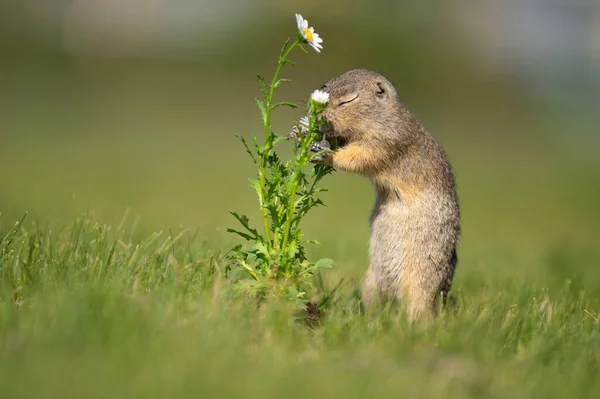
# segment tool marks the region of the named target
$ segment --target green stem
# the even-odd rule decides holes
[[[290,198],[290,202],[288,208],[288,213],[286,219],[286,223],[284,231],[284,235],[282,243],[281,251],[284,255],[286,250],[290,229],[291,231],[291,223],[295,207],[294,205],[296,192],[299,182],[299,172],[297,172],[294,181],[293,190]],[[301,168],[305,165],[299,165],[298,168]]]
[[[301,152],[299,157],[297,157],[297,163],[290,199],[284,232],[284,235],[282,243],[281,251],[284,255],[286,250],[293,217],[293,213],[295,209],[295,198],[297,189],[300,182],[301,169],[306,165],[308,159],[311,159],[308,155],[308,148],[313,138],[312,134],[307,134],[302,143]],[[308,131],[310,132],[314,130],[313,121],[317,118],[315,113],[311,118],[312,120]]]
[[[278,239],[277,231],[274,232],[274,239],[271,241],[269,225],[269,219],[268,210],[265,204],[266,194],[266,177],[267,161],[273,146],[273,134],[271,130],[271,120],[272,102],[275,86],[276,83],[283,67],[287,62],[287,58],[292,50],[301,43],[298,38],[280,57],[276,71],[271,82],[268,95],[266,98],[266,104],[265,133],[266,137],[264,154],[261,159],[259,177],[261,188],[262,200],[261,204],[265,234],[267,242],[270,248],[273,248],[273,245],[277,243]]]

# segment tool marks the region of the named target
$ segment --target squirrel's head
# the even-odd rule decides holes
[[[330,97],[329,105],[322,115],[328,123],[324,130],[326,137],[331,138],[336,138],[339,146],[366,138],[376,131],[382,133],[381,126],[391,122],[398,114],[399,101],[394,86],[383,76],[376,72],[364,69],[354,69],[330,80],[323,85],[320,90],[327,92]]]

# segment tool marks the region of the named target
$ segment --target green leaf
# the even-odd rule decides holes
[[[275,82],[273,87],[276,88],[282,84],[282,83],[291,82],[291,80],[289,79],[288,79],[283,78],[279,79]]]
[[[239,261],[238,259],[238,264],[247,272],[248,272],[253,279],[258,281],[258,276],[255,270],[252,269],[245,261],[240,259]]]
[[[255,136],[252,137],[255,151],[260,159],[260,157],[262,157],[265,151],[265,146],[263,145],[259,145],[257,141],[257,137]]]
[[[262,189],[260,184],[260,180],[257,178],[249,178],[248,180],[254,188],[259,198],[259,200],[262,204],[263,199],[262,196]]]
[[[256,151],[259,156],[264,156],[266,149],[264,145],[258,145],[258,143],[255,147]]]
[[[279,231],[281,226],[280,220],[281,220],[280,212],[281,212],[280,207],[275,204],[271,203],[267,208],[269,210],[269,214],[271,217],[274,232],[275,231]]]
[[[238,134],[236,134],[236,137],[238,137],[244,146],[246,150],[246,152],[250,155],[252,159],[255,164],[257,163],[257,160],[255,156],[249,147],[246,141],[243,137]],[[255,135],[254,138],[255,140]]]
[[[245,228],[251,233],[253,238],[256,239],[260,239],[259,232],[258,234],[257,230],[249,226],[249,220],[247,216],[245,215],[239,215],[237,212],[231,211],[230,212],[242,225]]]
[[[261,242],[258,242],[253,245],[253,247],[257,253],[261,254],[266,259],[270,261],[272,260],[271,255],[269,252],[269,250],[265,244]]]
[[[241,244],[239,244],[235,246],[226,254],[229,256],[231,255],[240,256],[242,251],[243,245]]]
[[[254,241],[255,239],[255,238],[247,234],[235,229],[231,228],[227,228],[226,231],[232,233],[236,234],[240,236],[249,241]]]
[[[271,110],[273,110],[277,108],[277,107],[281,107],[285,106],[294,109],[299,107],[295,104],[290,102],[279,102],[277,103],[276,103],[271,106]]]
[[[305,268],[299,274],[299,276],[306,276],[310,275],[316,270],[320,268],[326,268],[331,269],[334,265],[334,261],[330,259],[326,258],[322,258],[315,263],[307,267],[307,265],[305,264],[301,265]]]
[[[288,46],[290,42],[290,38],[288,37],[284,43],[284,45],[283,45],[279,55],[279,63],[283,63],[282,62],[284,58],[284,55]]]
[[[258,99],[255,99],[256,102],[261,112],[264,126],[265,125],[267,120],[267,111],[265,105],[263,101]]]
[[[287,136],[283,136],[278,134],[275,134],[273,143],[276,144],[281,141],[287,140],[288,138]]]
[[[247,263],[252,264],[254,262],[256,262],[257,258],[256,254],[252,252],[249,252],[247,255],[246,259]]]
[[[267,87],[264,78],[259,74],[257,74],[257,80],[259,83],[261,87],[261,90],[263,94],[265,97],[266,98],[268,94]]]
[[[287,251],[290,258],[294,259],[299,252],[300,254],[300,249],[296,241],[292,241],[294,242],[289,243]]]

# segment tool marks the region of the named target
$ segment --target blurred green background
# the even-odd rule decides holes
[[[598,276],[600,245],[600,2],[592,0],[377,1],[167,0],[0,0],[0,397],[175,397],[185,395],[220,397],[508,397],[597,397],[600,365],[600,280]],[[261,94],[254,74],[272,75],[282,42],[296,34],[294,14],[301,13],[324,39],[323,53],[292,54],[297,64],[283,73],[294,81],[277,92],[277,100],[297,102],[301,108],[276,113],[275,128],[281,134],[289,133],[310,93],[330,78],[356,67],[375,69],[393,81],[404,104],[445,147],[456,173],[464,228],[453,291],[460,305],[427,328],[414,328],[389,312],[362,314],[354,295],[367,268],[368,220],[375,194],[367,180],[337,171],[323,181],[327,206],[316,209],[305,219],[306,238],[322,241],[308,256],[334,258],[336,267],[323,273],[327,289],[345,279],[317,329],[293,322],[290,309],[275,300],[261,305],[227,296],[229,286],[217,271],[225,264],[212,257],[237,242],[225,229],[237,225],[227,210],[245,213],[259,226],[257,198],[247,179],[256,173],[235,134],[263,136],[261,118],[254,99]],[[21,231],[3,237],[27,211],[28,215]],[[193,231],[172,242],[181,228]],[[129,209],[123,232],[116,228]],[[282,142],[282,154],[289,154],[288,143]]]
[[[298,63],[283,73],[294,81],[278,92],[278,98],[303,104],[309,93],[331,77],[358,66],[377,70],[394,82],[404,103],[444,146],[456,171],[465,230],[460,249],[459,285],[486,284],[481,280],[520,275],[580,279],[587,288],[600,291],[595,278],[600,232],[600,137],[598,133],[600,98],[600,5],[590,1],[503,2],[385,1],[307,1],[75,0],[0,2],[0,221],[4,230],[27,211],[30,218],[60,226],[84,211],[102,221],[115,225],[129,208],[143,230],[189,227],[220,248],[233,241],[223,230],[234,223],[227,210],[243,211],[256,220],[257,201],[246,179],[255,173],[234,133],[261,135],[261,120],[253,99],[260,95],[254,74],[272,75],[278,51],[286,37],[295,35],[295,11],[303,14],[325,40],[322,55],[297,53],[291,57]],[[340,261],[337,274],[361,277],[367,262],[368,217],[374,196],[369,183],[358,177],[336,172],[323,183],[331,190],[323,197],[329,207],[316,210],[306,222],[307,235],[324,243],[317,251]],[[281,111],[274,122],[278,132],[286,133],[303,112]],[[566,252],[586,260],[575,264],[546,262]],[[479,269],[494,269],[494,273],[481,275]],[[511,267],[511,259],[519,257],[519,266]]]

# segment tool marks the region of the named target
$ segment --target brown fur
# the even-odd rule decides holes
[[[322,160],[338,169],[362,175],[373,181],[378,196],[371,216],[370,261],[363,287],[363,299],[368,308],[380,296],[394,300],[398,299],[407,304],[411,318],[422,313],[435,314],[441,297],[446,297],[450,289],[457,261],[456,250],[460,233],[460,217],[454,176],[445,154],[437,142],[413,116],[402,105],[392,84],[383,76],[373,71],[356,69],[330,80],[320,89],[330,94],[330,104],[322,116],[327,119],[329,129],[325,136],[343,138],[347,143]]]

